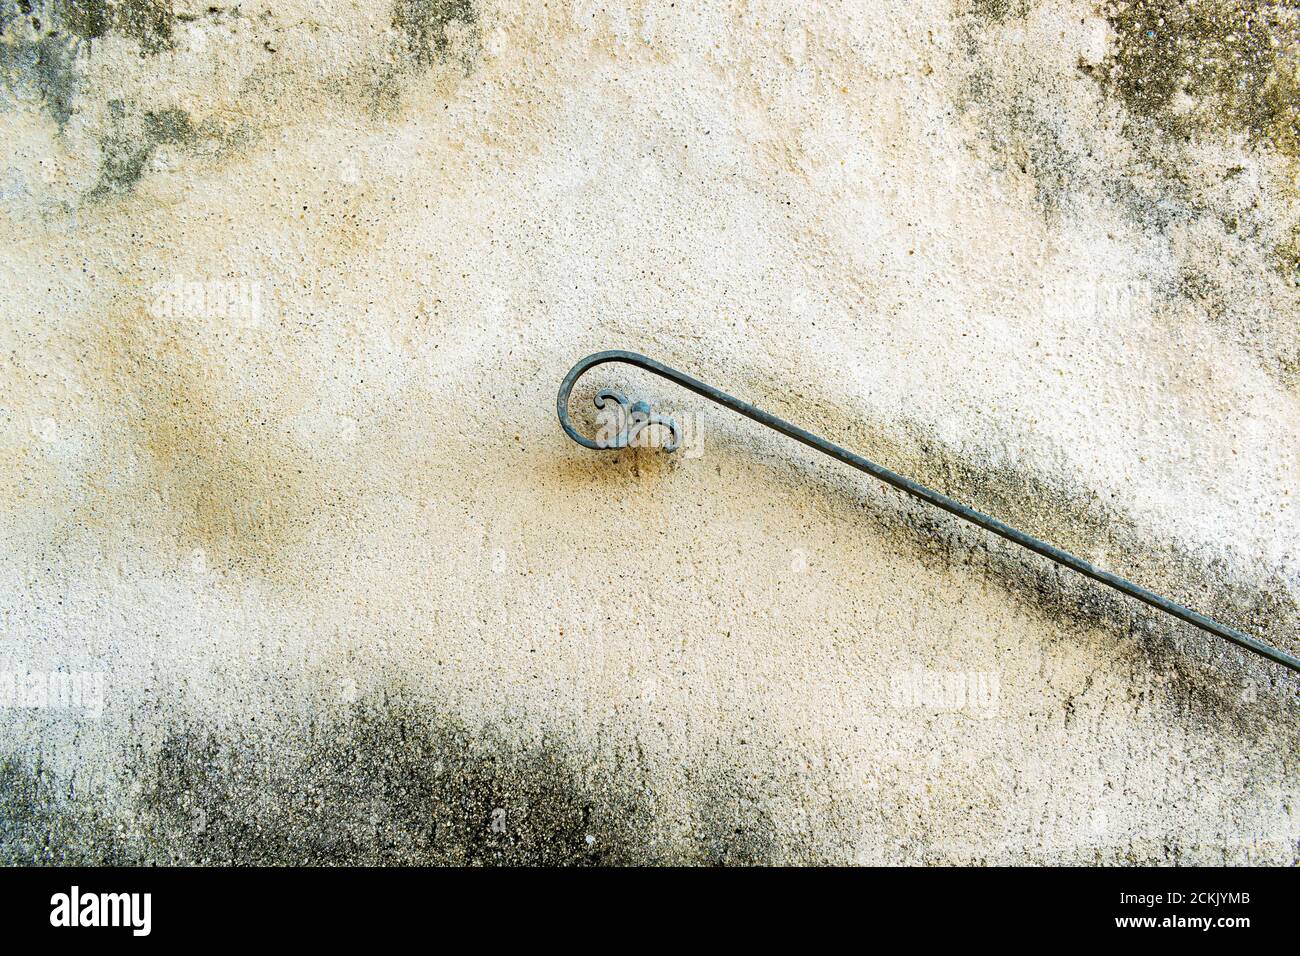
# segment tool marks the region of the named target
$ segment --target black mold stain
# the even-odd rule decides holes
[[[720,411],[710,433],[711,453],[730,481],[769,481],[820,518],[849,532],[836,537],[836,550],[849,557],[868,537],[902,564],[915,562],[934,574],[971,579],[1042,623],[1036,639],[1043,660],[1075,658],[1063,649],[1075,644],[1089,648],[1083,656],[1126,691],[1102,703],[1087,697],[1093,679],[1053,686],[1042,702],[1042,721],[1068,728],[1084,712],[1111,707],[1141,713],[1155,710],[1192,736],[1221,735],[1269,762],[1279,754],[1300,755],[1300,683],[1280,666],[1192,627],[938,509],[829,460],[797,453],[794,443],[780,442],[773,455],[756,457],[749,434],[766,430]],[[916,422],[888,426],[860,417],[834,392],[810,385],[807,377],[752,377],[732,390],[764,409],[799,423],[893,470],[1292,653],[1299,651],[1300,589],[1278,571],[1251,581],[1236,576],[1214,552],[1194,552],[1146,528],[1112,501],[1060,474],[1039,473],[1012,462],[1003,464],[935,439],[931,430]],[[608,459],[610,468],[633,469],[633,461]]]
[[[1102,9],[1116,37],[1113,53],[1096,68],[1080,67],[1110,94],[1122,102],[1133,119],[1125,130],[1139,151],[1162,166],[1171,182],[1180,180],[1176,163],[1164,159],[1182,145],[1208,137],[1243,134],[1256,146],[1272,150],[1294,162],[1300,161],[1300,21],[1294,4],[1270,0],[1131,0],[1123,3],[1107,3]],[[1272,265],[1300,286],[1300,256],[1293,241],[1284,239],[1271,250]],[[1237,233],[1237,216],[1223,216],[1228,233]]]
[[[1292,158],[1300,157],[1300,80],[1296,51],[1300,49],[1300,22],[1291,3],[1260,0],[1127,0],[1101,4],[1100,11],[1111,27],[1115,40],[1111,53],[1097,66],[1080,63],[1078,68],[1124,105],[1131,119],[1124,132],[1140,147],[1154,147],[1145,159],[1162,160],[1170,173],[1176,172],[1178,147],[1199,137],[1244,133],[1252,140]],[[1030,0],[977,0],[969,10],[966,33],[967,52],[973,57],[980,51],[979,32],[1027,14]],[[1159,143],[1147,142],[1152,132],[1159,135]],[[984,76],[985,83],[998,84],[991,75]],[[983,102],[992,97],[975,95],[971,98]]]
[[[990,74],[981,72],[971,76],[958,105],[965,110],[977,105],[982,132],[1002,162],[999,171],[1015,168],[1032,177],[1037,201],[1048,215],[1066,212],[1072,205],[1083,174],[1078,161],[1065,146],[1060,126],[1025,98],[1015,97],[1004,100],[1004,93]]]
[[[112,34],[129,37],[139,43],[142,56],[152,56],[173,47],[172,25],[175,20],[169,0],[0,0],[0,80],[11,92],[29,88],[40,96],[43,106],[62,129],[74,113],[72,105],[81,85],[76,65],[77,58],[97,40]]]
[[[9,91],[31,90],[37,93],[45,110],[62,129],[67,124],[73,113],[72,103],[79,90],[79,79],[75,66],[80,42],[77,36],[58,29],[53,20],[43,15],[45,6],[13,0],[0,0],[0,81]]]
[[[1072,78],[1044,70],[1032,74],[1005,68],[999,46],[1005,36],[994,28],[1030,4],[973,6],[960,24],[971,69],[954,96],[959,109],[974,120],[994,170],[1026,173],[1046,217],[1069,215],[1085,195],[1104,200],[1153,236],[1171,237],[1178,226],[1195,226],[1213,248],[1200,254],[1230,268],[1235,278],[1226,287],[1185,267],[1178,280],[1157,291],[1164,306],[1192,307],[1231,342],[1252,354],[1262,369],[1287,389],[1300,386],[1300,340],[1274,304],[1261,311],[1258,295],[1268,276],[1259,276],[1261,263],[1300,290],[1300,226],[1271,218],[1296,194],[1283,180],[1226,194],[1221,185],[1243,170],[1207,166],[1192,149],[1195,142],[1241,138],[1292,163],[1300,162],[1300,18],[1275,2],[1142,0],[1099,7],[1111,26],[1114,40],[1110,54],[1095,66],[1080,61],[1077,71],[1123,108],[1116,130],[1126,141],[1126,155],[1106,161],[1090,130],[1070,125],[1055,104],[1080,95]],[[1202,228],[1212,219],[1222,231]]]
[[[1028,12],[1030,5],[1030,0],[973,0],[971,9],[974,15],[993,24],[998,24],[1012,20],[1023,18]]]
[[[978,19],[965,23],[966,51],[974,66],[954,96],[959,111],[974,118],[981,138],[991,146],[993,170],[1000,172],[1018,171],[1031,177],[1036,201],[1048,218],[1055,218],[1073,213],[1079,196],[1091,193],[1107,198],[1131,220],[1162,234],[1179,222],[1190,222],[1199,215],[1190,186],[1182,180],[1164,150],[1140,148],[1136,162],[1121,176],[1099,168],[1090,150],[1085,153],[1072,139],[1066,120],[1052,104],[1073,95],[1068,83],[1053,75],[1038,75],[1028,78],[1005,74],[983,32],[991,21]]]
[[[171,731],[158,750],[131,755],[128,778],[139,782],[138,797],[115,827],[126,836],[102,845],[98,837],[114,828],[104,816],[9,761],[0,777],[7,822],[0,857],[8,862],[126,862],[168,864],[301,864],[568,865],[767,862],[777,853],[773,822],[723,774],[697,775],[688,785],[696,796],[686,821],[665,820],[649,774],[633,760],[610,763],[552,741],[517,747],[490,730],[474,730],[411,701],[368,699],[341,716],[314,718],[292,734],[274,734],[249,723],[234,729],[192,725]]]
[[[465,77],[473,71],[481,43],[480,12],[474,0],[394,0],[391,10],[391,20],[397,39],[388,61],[378,68],[369,86],[370,106],[375,115],[389,116],[399,112],[403,99],[403,87],[411,77],[427,73],[437,66],[443,67],[442,82],[454,82],[450,73],[458,72]]]
[[[392,24],[404,37],[406,54],[418,67],[426,67],[437,61],[445,61],[451,50],[451,37],[447,28],[457,23],[470,27],[478,24],[478,12],[472,0],[395,0],[392,10]]]
[[[101,141],[102,154],[99,180],[88,196],[92,201],[131,191],[140,178],[158,146],[165,144],[187,143],[193,139],[195,130],[187,113],[175,108],[139,113],[120,100],[109,102],[110,130]]]
[[[45,865],[126,865],[140,861],[131,849],[120,841],[104,808],[75,794],[73,788],[48,773],[39,758],[31,763],[16,756],[0,757],[0,865],[36,864]]]
[[[1095,72],[1096,78],[1125,104],[1131,114],[1148,119],[1168,135],[1184,139],[1207,132],[1241,132],[1292,157],[1300,156],[1300,76],[1297,72],[1297,51],[1300,47],[1300,23],[1294,3],[1271,0],[1130,0],[1106,3],[1102,9],[1116,36],[1116,49]]]
[[[113,33],[132,38],[140,43],[142,53],[153,55],[171,48],[173,44],[172,25],[175,19],[170,0],[57,0],[52,5],[55,19],[71,33],[82,39],[93,40]]]
[[[1293,158],[1300,156],[1300,73],[1296,57],[1300,46],[1300,22],[1293,3],[1282,0],[1107,0],[1098,6],[1115,35],[1115,50],[1097,67],[1081,63],[1079,69],[1100,83],[1107,92],[1121,100],[1131,114],[1179,142],[1204,134],[1242,133]],[[994,26],[1027,16],[1033,0],[973,0],[968,12],[977,21]]]

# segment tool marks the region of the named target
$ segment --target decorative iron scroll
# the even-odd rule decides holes
[[[667,451],[675,450],[680,440],[680,429],[671,419],[652,413],[650,405],[644,402],[632,403],[620,393],[607,389],[596,394],[595,405],[601,410],[612,400],[621,411],[619,428],[611,435],[591,440],[574,429],[567,406],[575,383],[589,370],[605,363],[623,363],[651,372],[920,499],[1181,620],[1300,673],[1300,659],[1102,569],[1078,557],[896,473],[696,379],[637,353],[619,350],[597,352],[580,360],[564,377],[557,398],[557,415],[566,434],[577,443],[592,450],[614,450],[627,447],[643,430],[655,424],[669,430],[672,438],[662,446]]]
[[[652,412],[650,404],[641,400],[633,404],[623,394],[612,389],[603,389],[595,395],[594,402],[597,409],[605,409],[611,400],[619,410],[618,427],[611,435],[607,430],[596,438],[597,446],[605,450],[624,448],[634,444],[641,433],[649,426],[658,425],[667,429],[672,437],[661,446],[667,452],[675,451],[680,441],[680,430],[674,420]]]

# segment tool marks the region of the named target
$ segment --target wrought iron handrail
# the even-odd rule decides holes
[[[617,349],[593,353],[576,363],[563,379],[557,398],[557,413],[565,433],[577,443],[592,450],[614,450],[627,447],[641,431],[655,424],[670,430],[672,438],[662,446],[667,452],[675,449],[682,438],[678,425],[671,419],[655,414],[647,402],[632,403],[619,392],[607,388],[597,393],[594,405],[603,410],[612,401],[618,409],[618,428],[611,435],[592,440],[577,432],[567,411],[571,392],[578,379],[593,367],[608,363],[624,363],[651,372],[922,500],[1179,619],[1300,673],[1300,659],[1100,568],[1072,554],[894,472],[690,376],[637,353]]]

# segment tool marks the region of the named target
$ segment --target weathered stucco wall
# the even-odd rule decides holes
[[[1046,0],[844,3],[515,4],[484,0],[294,0],[229,7],[162,0],[0,0],[0,311],[0,671],[0,856],[7,860],[172,861],[1295,862],[1300,844],[1300,708],[1296,676],[1152,614],[653,379],[606,367],[579,391],[613,384],[683,414],[693,441],[683,452],[590,453],[565,440],[553,416],[558,379],[584,353],[617,346],[645,352],[1294,652],[1300,602],[1300,364],[1296,9],[1280,3]]]

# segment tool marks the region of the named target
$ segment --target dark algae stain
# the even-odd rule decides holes
[[[958,103],[965,111],[975,106],[981,130],[1005,170],[1013,168],[1032,177],[1036,200],[1048,215],[1068,211],[1082,174],[1078,160],[1065,144],[1062,130],[1056,120],[1042,111],[1027,97],[1007,97],[995,78],[987,72],[976,72],[969,79]]]
[[[395,38],[384,65],[378,69],[370,85],[370,107],[377,115],[392,115],[400,110],[406,85],[415,77],[433,74],[435,84],[454,85],[456,76],[467,76],[473,71],[481,44],[480,12],[474,0],[394,0],[390,10],[391,24]]]
[[[1294,284],[1300,285],[1300,223],[1293,226],[1287,239],[1275,248],[1276,264],[1281,271],[1292,276]],[[1300,354],[1292,357],[1292,365],[1300,372]]]
[[[1027,38],[1017,21],[1034,5],[1006,0],[974,0],[962,7],[958,30],[968,64],[953,87],[954,100],[976,134],[971,141],[995,172],[1025,177],[1045,218],[1062,221],[1098,200],[1112,207],[1180,261],[1175,275],[1159,278],[1152,318],[1191,312],[1250,355],[1264,372],[1290,390],[1300,384],[1300,339],[1289,317],[1300,282],[1300,229],[1295,222],[1296,173],[1300,168],[1300,7],[1270,0],[1114,0],[1077,5],[1077,30],[1091,32],[1088,16],[1104,17],[1106,47],[1063,67],[1013,55],[1018,48],[1041,41]],[[1216,161],[1224,147],[1252,155],[1251,175],[1238,179],[1247,166]],[[1094,123],[1068,106],[1097,98],[1103,108]],[[1076,25],[1063,22],[1062,41]]]
[[[62,129],[74,113],[73,102],[81,88],[76,60],[92,47],[94,41],[112,35],[126,36],[138,42],[142,55],[154,55],[173,48],[172,24],[175,20],[170,1],[151,0],[0,0],[0,83],[11,92],[29,90],[38,95],[43,107]]]
[[[756,865],[790,861],[816,862],[817,849],[783,840],[759,793],[730,770],[697,768],[666,782],[631,753],[613,754],[545,736],[518,743],[490,726],[474,728],[423,703],[381,695],[363,699],[346,710],[285,723],[275,720],[175,721],[156,744],[135,743],[117,759],[126,794],[110,802],[87,787],[76,788],[25,757],[0,757],[0,862],[7,864],[90,865],[515,865],[570,866],[659,864]],[[1264,695],[1247,702],[1214,688],[1199,688],[1193,676],[1173,668],[1157,681],[1146,680],[1145,662],[1134,661],[1132,699],[1196,728],[1228,726],[1253,747],[1293,748],[1292,710]]]
[[[128,192],[133,189],[159,145],[186,143],[194,137],[195,131],[187,112],[174,108],[157,111],[141,111],[130,108],[123,101],[115,100],[108,103],[109,129],[101,141],[101,156],[99,180],[89,194],[90,199],[101,199],[110,195]]]
[[[451,52],[452,39],[449,29],[454,23],[473,28],[478,23],[478,14],[472,0],[395,0],[392,10],[392,24],[403,36],[407,54],[417,66],[426,67],[437,61],[445,61]]]
[[[1129,181],[1105,186],[1122,207],[1163,230],[1180,214],[1195,213],[1193,196],[1181,168],[1181,147],[1200,138],[1244,134],[1253,142],[1293,159],[1300,158],[1300,13],[1294,3],[1163,0],[1116,0],[1100,7],[1113,32],[1109,54],[1096,66],[1080,62],[1078,68],[1126,107],[1128,118],[1124,133],[1134,142],[1140,160],[1160,173],[1166,208],[1150,192]],[[1072,167],[1061,144],[1061,122],[1051,108],[1051,98],[1072,96],[1070,88],[1053,77],[1038,73],[1029,84],[1016,83],[990,44],[991,29],[1023,17],[1032,5],[1018,0],[978,0],[970,6],[965,37],[969,54],[979,65],[958,96],[961,109],[982,108],[981,122],[999,154],[1040,178],[1039,198],[1051,207],[1061,207],[1069,192],[1089,186],[1088,177]]]
[[[561,754],[545,746],[519,751],[403,705],[383,707],[370,702],[342,720],[308,724],[299,739],[289,742],[263,739],[233,740],[202,730],[180,731],[167,738],[147,774],[151,782],[141,806],[154,831],[167,837],[160,849],[176,861],[327,864],[345,863],[544,864],[627,861],[635,834],[649,832],[651,824],[643,807],[602,796],[582,783]]]
[[[76,35],[60,30],[43,5],[15,0],[0,0],[0,82],[9,92],[32,91],[39,97],[42,107],[62,129],[73,114],[73,102],[79,90],[79,79],[75,66],[80,41]]]
[[[0,764],[8,813],[1,858],[8,862],[116,862],[207,864],[308,864],[587,865],[651,863],[753,863],[770,861],[776,851],[774,825],[760,807],[727,774],[702,772],[691,782],[686,821],[666,820],[650,773],[634,760],[608,762],[559,741],[513,744],[491,728],[475,729],[412,700],[369,698],[340,714],[314,717],[281,734],[257,725],[188,725],[172,729],[157,748],[127,758],[137,794],[116,827],[124,835],[101,845],[99,835],[114,831],[105,817],[15,764]]]
[[[140,861],[131,848],[119,840],[105,809],[90,799],[78,796],[71,785],[58,780],[48,772],[39,758],[32,763],[14,756],[0,756],[0,865],[34,864],[51,865],[124,865]]]
[[[971,8],[974,15],[981,19],[994,24],[998,24],[1022,18],[1027,14],[1030,7],[1030,0],[973,0]]]
[[[1094,491],[1063,476],[1042,475],[1013,465],[974,460],[931,438],[922,426],[911,424],[884,457],[901,463],[901,471],[978,509],[1163,594],[1293,652],[1296,648],[1292,624],[1300,615],[1295,593],[1280,572],[1255,581],[1233,577],[1220,557],[1188,550],[1174,541],[1147,533],[1138,519]],[[908,524],[920,534],[920,559],[947,567],[969,567],[1053,618],[1105,629],[1125,641],[1137,637],[1144,656],[1158,669],[1184,666],[1184,657],[1224,656],[1252,670],[1270,673],[1274,667],[1207,634],[1150,609],[1117,592],[910,498],[904,502]],[[1219,670],[1211,670],[1206,679],[1218,680]]]
[[[1219,0],[1129,0],[1107,3],[1102,9],[1115,35],[1113,52],[1096,70],[1097,77],[1122,100],[1131,113],[1147,119],[1172,136],[1186,138],[1213,132],[1241,133],[1292,158],[1300,156],[1300,73],[1300,14],[1294,2],[1223,2]]]
[[[1205,134],[1242,133],[1295,159],[1300,154],[1300,11],[1293,0],[1104,0],[1097,9],[1110,25],[1113,36],[1110,54],[1097,66],[1079,66],[1121,100],[1130,113],[1182,141]],[[995,27],[1025,17],[1034,4],[1029,0],[972,0],[969,11],[977,22]]]
[[[131,38],[139,42],[143,53],[156,54],[173,46],[172,25],[175,18],[170,0],[57,0],[52,6],[55,17],[71,34],[83,39],[98,39],[113,33]]]
[[[1170,146],[1212,137],[1244,136],[1250,143],[1283,156],[1293,164],[1300,163],[1300,10],[1292,0],[1239,2],[1220,0],[1128,0],[1106,4],[1102,9],[1115,35],[1111,56],[1088,72],[1124,104],[1133,119],[1128,132],[1140,147],[1167,153]],[[1272,266],[1300,286],[1300,262],[1292,228],[1292,239],[1278,242],[1268,257]],[[1236,216],[1223,223],[1230,234],[1238,231]],[[1157,134],[1156,144],[1142,144],[1143,137]],[[1294,356],[1286,356],[1283,365],[1294,365]]]

